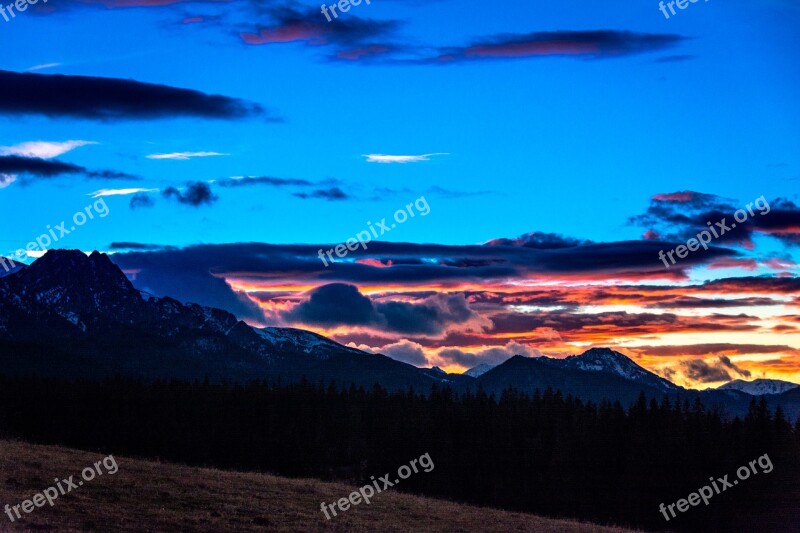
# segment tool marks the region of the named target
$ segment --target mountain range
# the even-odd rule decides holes
[[[108,256],[97,252],[87,255],[79,251],[51,250],[32,264],[0,278],[0,370],[1,374],[96,379],[118,375],[148,379],[201,379],[239,381],[259,380],[295,382],[305,378],[312,382],[371,387],[377,383],[390,390],[429,391],[432,385],[447,386],[457,391],[478,390],[499,394],[510,387],[528,393],[550,387],[590,401],[615,400],[630,406],[643,391],[650,398],[679,395],[691,401],[698,396],[706,406],[717,407],[732,415],[744,415],[754,395],[765,394],[771,406],[781,405],[792,420],[800,415],[800,389],[769,380],[732,383],[717,389],[699,391],[684,389],[645,369],[621,353],[602,347],[563,359],[516,356],[493,368],[484,364],[463,374],[448,374],[438,368],[422,369],[384,356],[353,349],[311,332],[289,328],[254,328],[225,311],[148,294],[138,290]]]

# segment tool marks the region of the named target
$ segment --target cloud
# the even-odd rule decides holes
[[[731,344],[733,343],[710,343],[706,344],[682,345],[648,346],[639,346],[632,348],[639,352],[654,356],[676,357],[683,356],[734,355],[769,354],[780,353],[800,355],[800,349],[793,348],[787,345]]]
[[[0,173],[0,189],[7,187],[16,181],[18,175],[10,174]]]
[[[413,155],[395,155],[373,154],[369,154],[362,156],[367,159],[367,162],[372,163],[390,164],[395,163],[403,164],[421,162],[430,160],[430,157],[449,155],[448,153],[429,153],[431,154]]]
[[[188,160],[193,158],[197,158],[221,156],[226,156],[231,154],[215,152],[175,152],[173,153],[167,153],[153,154],[146,156],[148,159],[159,160]]]
[[[353,17],[341,18],[332,23],[328,22],[317,8],[309,8],[302,11],[293,7],[284,6],[269,9],[268,13],[271,23],[257,29],[255,33],[242,32],[239,36],[247,45],[262,45],[301,42],[311,46],[321,46],[333,44],[352,44],[392,33],[400,25],[395,21],[378,21]]]
[[[133,188],[124,188],[122,189],[101,189],[89,194],[92,198],[115,196],[137,195],[136,194],[148,192],[158,192],[159,189]]]
[[[691,379],[703,383],[709,383],[725,381],[731,381],[730,370],[741,376],[746,377],[751,377],[751,372],[740,367],[733,363],[730,358],[724,355],[719,355],[717,361],[712,364],[709,364],[702,360],[681,361],[681,366],[684,370],[685,375]]]
[[[227,310],[243,320],[249,320],[254,323],[264,325],[264,312],[244,294],[233,289],[226,281],[211,273],[209,267],[201,264],[191,265],[161,265],[153,269],[152,264],[141,267],[130,268],[130,260],[141,260],[147,262],[160,253],[170,253],[168,248],[156,252],[140,251],[110,255],[109,258],[131,277],[133,284],[139,289],[161,297],[168,296],[185,303],[195,303],[206,306]]]
[[[0,173],[17,173],[44,178],[49,178],[65,174],[79,174],[87,172],[85,168],[74,164],[35,158],[30,158],[18,156],[0,156]]]
[[[724,355],[720,355],[719,358],[720,364],[725,367],[732,370],[741,376],[747,377],[751,377],[751,372],[736,365],[730,360],[730,358]]]
[[[457,63],[496,60],[514,60],[550,57],[571,57],[587,59],[607,59],[668,50],[684,40],[682,36],[671,34],[657,34],[610,30],[580,31],[558,31],[495,35],[483,37],[461,46],[437,46],[380,42],[360,43],[356,46],[342,47],[331,59],[354,62],[445,65]]]
[[[179,203],[196,207],[203,205],[211,205],[218,200],[217,196],[213,194],[209,185],[203,182],[187,183],[185,190],[180,190],[174,187],[169,187],[161,193],[165,198],[177,200]]]
[[[169,247],[167,247],[160,245],[150,244],[131,242],[113,242],[109,245],[109,249],[114,250],[127,250],[148,251],[161,250]]]
[[[357,287],[347,284],[335,283],[322,286],[312,291],[307,300],[299,304],[285,314],[287,320],[301,322],[309,325],[328,326],[380,326],[390,332],[431,336],[441,335],[452,326],[460,325],[465,330],[479,330],[489,328],[492,324],[471,309],[463,294],[439,294],[414,302],[397,301],[375,302],[360,293]]]
[[[49,179],[64,175],[80,174],[88,178],[96,179],[111,180],[125,179],[130,180],[138,180],[138,177],[128,174],[115,171],[103,170],[97,171],[88,169],[79,165],[46,159],[24,157],[11,155],[9,156],[0,156],[0,174],[11,175],[15,176],[20,175],[45,179]]]
[[[477,41],[466,46],[440,49],[438,56],[427,59],[426,62],[448,63],[469,61],[564,56],[582,57],[596,59],[619,57],[665,50],[681,42],[684,38],[673,34],[652,34],[623,31],[599,30],[601,31],[573,31],[535,32],[524,34],[507,34]]]
[[[312,182],[300,179],[290,179],[278,178],[266,176],[260,177],[235,177],[217,182],[220,187],[244,187],[260,185],[264,185],[277,187],[292,186],[310,186],[314,185]]]
[[[0,146],[0,156],[18,156],[28,158],[51,159],[62,155],[79,147],[98,144],[97,142],[78,140],[69,140],[71,141],[59,142],[33,141],[11,146]]]
[[[686,376],[692,380],[702,383],[709,383],[726,381],[730,381],[731,377],[729,373],[717,363],[712,366],[701,360],[693,360],[680,362]]]
[[[46,64],[42,64],[31,67],[26,71],[34,72],[32,71],[46,70],[44,69],[54,68],[62,65],[62,63],[48,63]]]
[[[323,286],[311,292],[308,300],[300,304],[287,314],[287,318],[312,325],[332,326],[339,325],[347,325],[354,326],[371,324],[377,322],[377,315],[372,301],[367,297],[362,295],[356,286],[336,283]]]
[[[197,91],[147,83],[131,80],[83,76],[49,75],[13,72],[0,70],[0,113],[8,115],[44,115],[50,117],[70,117],[104,121],[158,119],[180,117],[199,117],[213,119],[240,119],[259,116],[270,118],[264,108],[257,104],[219,95],[210,95]]]
[[[143,208],[150,208],[155,206],[155,200],[148,194],[141,193],[137,193],[132,196],[130,201],[129,206],[132,210]]]
[[[416,343],[404,339],[394,343],[388,344],[379,348],[374,348],[367,345],[356,345],[351,343],[351,347],[370,353],[381,354],[405,363],[420,367],[429,365],[429,363],[422,346]]]
[[[332,187],[334,188],[316,190],[307,193],[303,192],[294,193],[293,196],[304,199],[324,199],[330,201],[339,201],[348,199],[350,197],[338,187]]]
[[[532,232],[523,235],[515,239],[508,239],[504,238],[491,240],[486,243],[487,246],[512,246],[544,250],[549,250],[569,248],[590,245],[592,241],[571,238],[552,233],[536,232]]]
[[[763,196],[753,201],[740,203],[714,195],[692,191],[681,191],[655,195],[645,213],[629,218],[628,224],[650,228],[648,234],[658,235],[662,239],[686,242],[687,239],[695,237],[711,225],[716,229],[717,222],[725,222],[726,230],[712,241],[718,245],[736,246],[749,250],[754,249],[753,235],[767,235],[782,241],[784,245],[794,246],[800,244],[800,208],[789,200],[780,198],[769,201]],[[745,222],[737,223],[733,220],[736,211],[745,210],[749,207],[753,212],[753,216],[746,212],[747,217]]]
[[[504,347],[496,347],[480,350],[476,352],[470,352],[455,348],[446,348],[439,351],[437,355],[444,365],[457,365],[468,368],[471,368],[483,363],[491,365],[498,365],[516,355],[521,355],[527,357],[536,357],[544,355],[539,350],[523,345],[515,341],[509,341]]]

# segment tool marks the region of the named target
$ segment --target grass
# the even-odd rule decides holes
[[[420,531],[433,532],[544,531],[578,533],[624,532],[628,530],[463,505],[441,500],[413,496],[390,490],[376,495],[370,505],[361,504],[327,521],[320,510],[321,501],[332,503],[357,489],[353,486],[307,479],[288,479],[270,475],[232,472],[115,457],[119,468],[117,474],[100,476],[56,500],[53,508],[46,504],[12,523],[5,513],[0,514],[0,531],[37,530],[82,531],[320,531],[385,532]],[[56,483],[54,478],[64,479],[74,474],[76,483],[83,469],[103,459],[104,455],[50,446],[42,446],[10,441],[0,441],[0,506],[19,504]]]

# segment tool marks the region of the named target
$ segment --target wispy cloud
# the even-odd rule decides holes
[[[141,193],[154,192],[158,192],[160,189],[132,188],[125,188],[121,189],[101,189],[89,194],[92,198],[106,197],[111,196],[123,196]]]
[[[54,68],[62,65],[62,63],[49,63],[45,64],[42,64],[34,66],[26,70],[29,71],[35,71],[47,69],[52,68]]]
[[[79,147],[98,144],[92,141],[73,140],[62,142],[32,141],[10,146],[0,146],[0,156],[15,156],[31,158],[50,159],[60,156]]]
[[[362,157],[365,157],[369,163],[376,163],[389,164],[396,163],[401,164],[422,162],[431,160],[429,157],[451,155],[448,153],[429,153],[431,154],[413,155],[396,155],[374,154],[366,154]]]
[[[159,160],[188,160],[194,158],[224,156],[231,155],[226,153],[212,152],[206,152],[203,151],[199,152],[179,152],[169,153],[153,154],[146,156],[148,159]]]
[[[0,173],[0,189],[7,187],[16,181],[18,175],[12,174],[6,174]]]

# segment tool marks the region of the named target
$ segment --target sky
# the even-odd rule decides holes
[[[471,1],[366,0],[326,16],[318,4],[290,1],[41,0],[19,11],[0,16],[0,182],[0,255],[28,264],[52,247],[107,252],[141,290],[226,309],[253,325],[307,328],[347,344],[413,364],[460,372],[482,363],[495,365],[514,355],[563,357],[596,346],[609,346],[680,385],[706,389],[733,379],[774,378],[800,382],[800,150],[800,49],[796,45],[800,5],[788,0],[687,2],[683,7],[641,0],[626,3],[514,1],[496,5]]]

